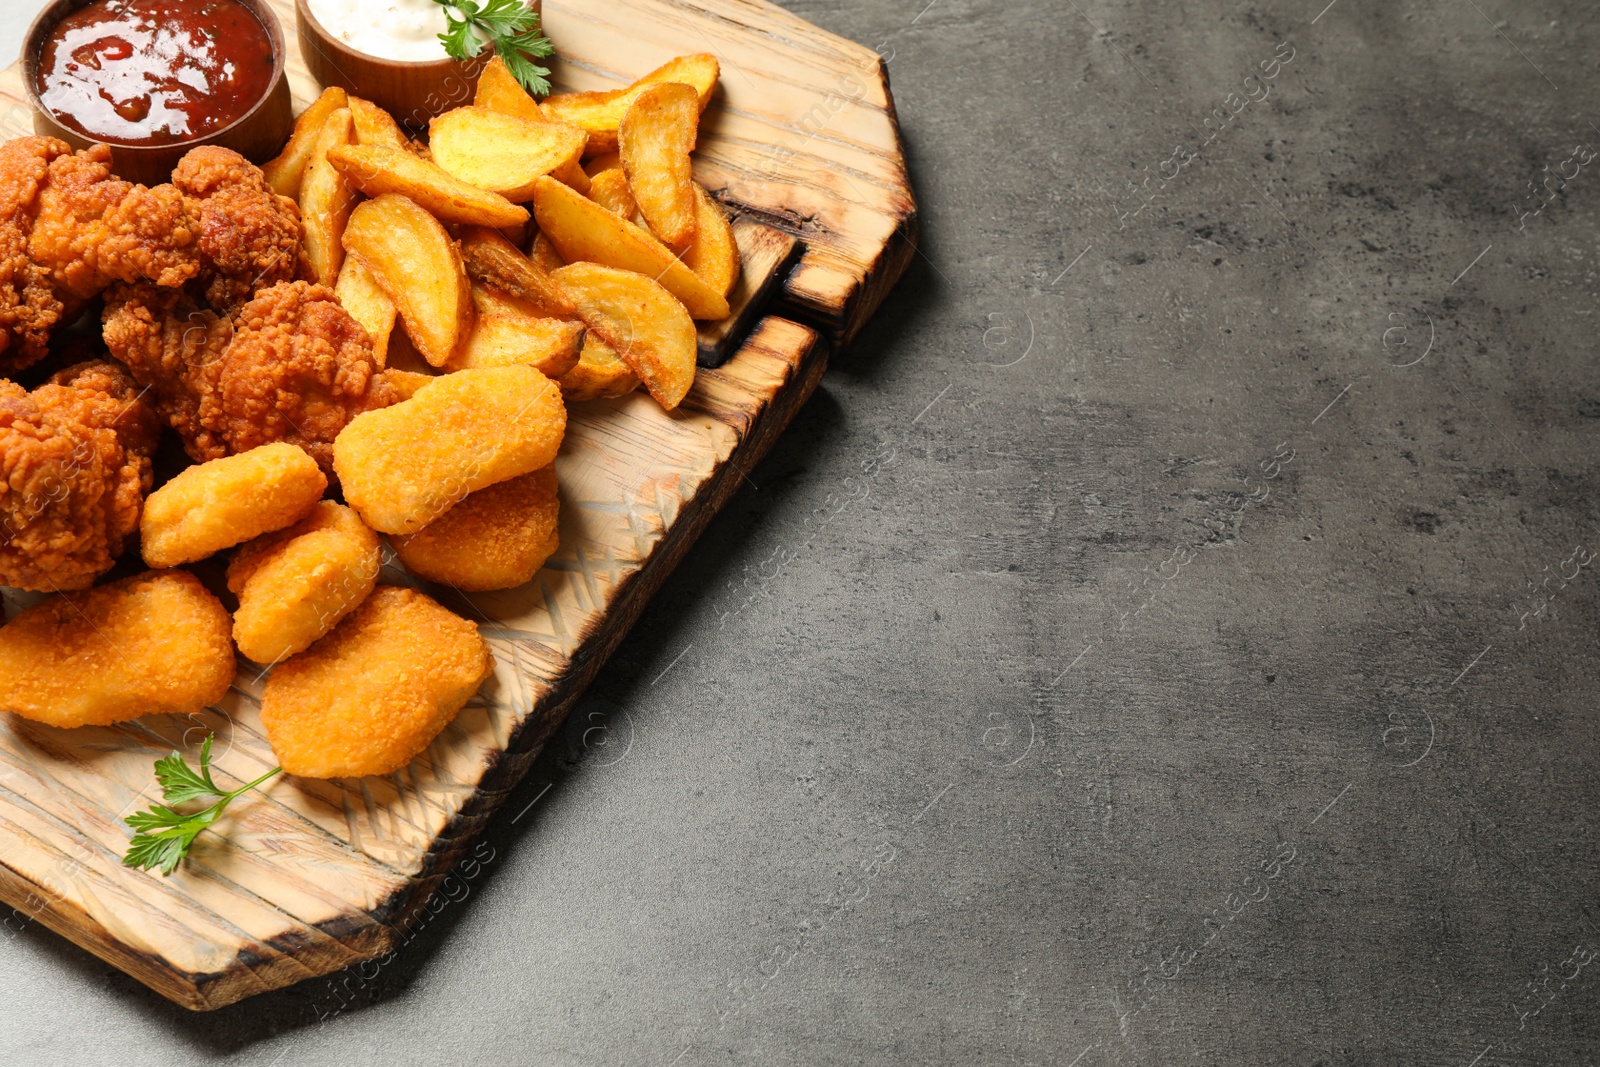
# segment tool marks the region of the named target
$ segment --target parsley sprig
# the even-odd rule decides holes
[[[170,876],[188,853],[196,837],[217,820],[232,800],[280,773],[283,768],[277,767],[237,790],[225,791],[213,781],[210,764],[214,735],[208,734],[201,747],[199,771],[192,769],[177,751],[155,762],[155,776],[162,789],[165,803],[127,817],[126,822],[135,831],[123,860],[124,865],[141,869],[159,868],[163,876]],[[210,807],[186,815],[172,807],[205,797],[217,797]]]
[[[553,55],[553,45],[542,33],[539,14],[529,9],[522,0],[434,0],[446,10],[447,32],[438,36],[450,57],[464,60],[474,58],[480,53],[482,45],[474,29],[484,34],[513,76],[532,94],[541,96],[549,94],[551,87],[547,77],[549,71],[532,60]]]

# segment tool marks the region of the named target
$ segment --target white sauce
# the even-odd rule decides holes
[[[352,49],[378,58],[414,62],[444,59],[448,55],[437,36],[447,29],[446,9],[432,0],[307,0],[311,12],[327,31]]]

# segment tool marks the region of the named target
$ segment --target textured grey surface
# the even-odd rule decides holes
[[[186,1014],[38,927],[0,941],[0,1061],[9,1064],[969,1064],[1578,1064],[1600,1059],[1596,837],[1597,505],[1600,404],[1594,336],[1600,161],[1574,172],[1574,144],[1597,144],[1597,10],[1577,0],[1343,0],[1273,4],[803,0],[794,11],[887,54],[925,222],[922,255],[882,313],[644,616],[603,681],[492,828],[492,860],[395,963],[342,996],[321,980],[205,1017]],[[1208,145],[1204,119],[1256,94]],[[1274,79],[1244,83],[1287,40]],[[1539,214],[1528,186],[1560,171]]]

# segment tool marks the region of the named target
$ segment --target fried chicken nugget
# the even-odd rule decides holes
[[[56,727],[104,725],[155,713],[188,714],[218,702],[227,692],[236,672],[226,608],[191,573],[149,572],[80,593],[53,596],[28,609],[0,629],[0,709]]]
[[[439,377],[399,404],[355,416],[334,442],[334,468],[348,502],[372,528],[387,534],[412,534],[431,523],[472,492],[546,466],[554,460],[566,426],[566,411],[557,384],[529,365],[469,369]]]
[[[297,776],[323,778],[388,774],[406,765],[433,741],[491,673],[495,662],[477,627],[415,590],[383,585],[326,637],[277,667],[265,685],[260,715],[270,744],[286,772]]]
[[[382,565],[379,538],[348,508],[326,499],[316,504],[310,514],[289,528],[264,535],[242,546],[227,569],[227,585],[240,600],[233,622],[233,637],[241,653],[257,663],[272,664],[304,650],[331,630],[373,591]]]
[[[327,479],[311,456],[295,445],[279,441],[236,455],[188,467],[147,498],[140,526],[144,559],[151,567],[164,568],[199,560],[232,546],[296,523],[312,509],[327,488]]]
[[[552,465],[474,492],[415,535],[390,538],[400,559],[412,575],[467,591],[486,591],[513,588],[528,582],[559,545],[557,530],[559,508],[557,479]]]

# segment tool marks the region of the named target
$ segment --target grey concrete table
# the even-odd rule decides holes
[[[1596,9],[1577,0],[1280,0],[1271,4],[797,0],[796,12],[887,55],[925,219],[923,254],[883,312],[649,610],[596,690],[496,822],[477,874],[393,965],[192,1017],[37,926],[0,940],[0,1064],[1060,1064],[1578,1064],[1600,1059],[1595,782],[1600,404],[1594,341],[1600,216]]]

